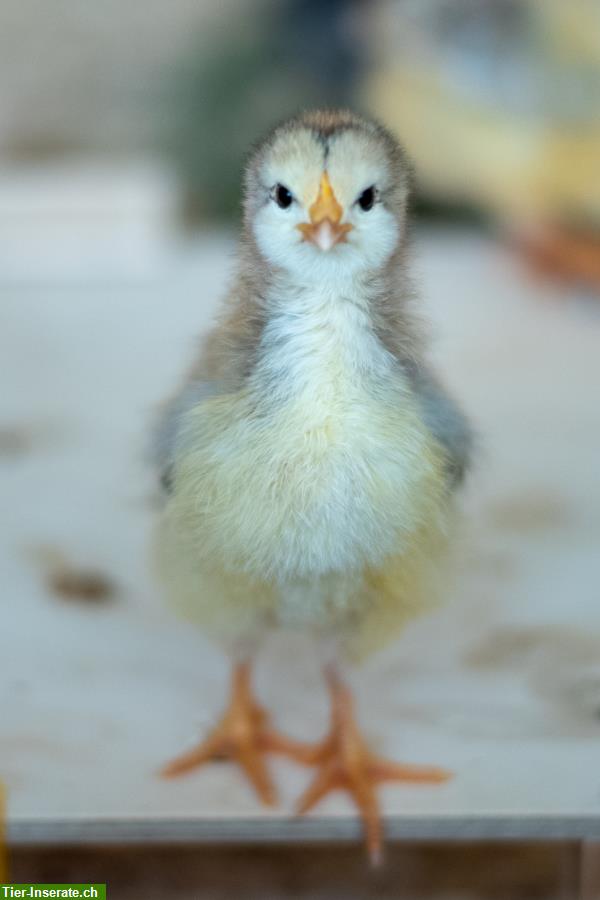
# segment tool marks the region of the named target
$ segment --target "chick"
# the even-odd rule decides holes
[[[170,763],[163,772],[172,776],[224,755],[240,764],[263,801],[273,803],[276,794],[263,755],[282,752],[317,769],[316,777],[298,804],[300,813],[311,808],[332,789],[347,789],[363,816],[370,858],[378,860],[383,839],[375,785],[384,780],[439,782],[448,777],[442,770],[396,764],[371,753],[356,723],[351,694],[341,671],[396,637],[404,622],[430,604],[431,576],[452,529],[452,499],[469,463],[471,440],[468,424],[426,365],[421,330],[410,310],[414,294],[406,273],[407,210],[411,168],[399,144],[382,126],[348,112],[308,112],[276,128],[253,152],[246,170],[243,232],[236,275],[224,311],[181,390],[164,409],[155,447],[167,493],[157,544],[161,570],[172,600],[227,649],[233,661],[231,700],[222,720],[198,748]],[[293,741],[274,731],[251,689],[251,664],[263,638],[271,628],[295,628],[309,632],[323,649],[324,670],[332,705],[330,732],[316,747]]]

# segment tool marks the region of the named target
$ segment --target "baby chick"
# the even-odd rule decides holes
[[[186,383],[164,410],[156,443],[167,498],[157,541],[162,576],[174,601],[230,653],[233,663],[231,698],[222,720],[198,748],[167,765],[165,775],[175,775],[224,755],[240,764],[264,803],[274,802],[275,794],[263,754],[278,751],[317,768],[316,776],[297,807],[303,813],[333,789],[349,790],[363,816],[370,858],[379,859],[382,838],[375,786],[385,780],[440,782],[448,776],[439,769],[399,765],[371,753],[356,723],[351,694],[340,667],[364,657],[396,636],[405,621],[430,603],[431,574],[451,529],[452,497],[468,465],[471,438],[465,419],[425,364],[421,332],[409,309],[414,294],[406,273],[407,203],[411,169],[398,142],[380,125],[347,112],[308,112],[278,127],[253,151],[246,172],[243,232],[236,275],[222,318],[207,338]],[[270,628],[297,628],[311,633],[324,649],[324,669],[332,705],[330,733],[314,748],[275,733],[251,689],[251,663],[261,641]]]

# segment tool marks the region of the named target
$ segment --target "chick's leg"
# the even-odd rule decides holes
[[[438,768],[404,765],[377,756],[370,751],[355,719],[351,692],[338,675],[334,667],[330,666],[325,670],[332,701],[330,730],[324,741],[313,749],[310,761],[319,768],[316,776],[300,800],[297,809],[299,815],[307,812],[331,791],[340,789],[348,791],[357,805],[364,825],[367,848],[371,862],[376,865],[381,859],[382,837],[381,816],[375,787],[383,781],[401,781],[417,783],[439,783],[447,780],[450,774]]]
[[[240,766],[263,803],[270,805],[276,803],[276,791],[265,764],[264,753],[276,750],[283,753],[287,740],[270,729],[268,713],[255,701],[251,686],[251,669],[249,661],[235,663],[233,670],[229,703],[220,721],[200,745],[172,761],[163,768],[162,775],[166,777],[174,777],[213,760],[230,759]]]

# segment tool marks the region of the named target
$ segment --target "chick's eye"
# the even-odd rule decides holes
[[[291,193],[283,184],[276,184],[274,192],[274,198],[277,204],[280,208],[285,209],[291,205],[293,198]]]
[[[374,204],[375,200],[375,186],[370,186],[363,191],[360,195],[358,199],[358,203],[361,209],[365,212],[371,210]]]

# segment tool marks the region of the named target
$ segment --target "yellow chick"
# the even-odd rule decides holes
[[[232,697],[221,721],[198,748],[167,765],[164,774],[175,775],[223,755],[239,763],[264,802],[273,803],[276,794],[263,755],[275,751],[318,768],[315,779],[299,802],[298,811],[306,811],[333,789],[350,791],[363,817],[371,860],[380,858],[382,838],[375,786],[385,780],[441,782],[447,775],[439,769],[402,765],[374,756],[360,732],[341,666],[361,659],[396,636],[405,621],[431,603],[431,575],[451,532],[452,498],[468,464],[471,439],[467,422],[425,364],[420,330],[412,312],[415,294],[406,274],[407,209],[411,169],[398,142],[380,125],[345,111],[306,113],[276,128],[252,153],[246,172],[243,232],[236,275],[221,320],[207,337],[198,360],[177,396],[165,407],[155,443],[167,496],[157,541],[161,572],[173,601],[228,650],[233,662]],[[324,649],[324,669],[333,707],[329,735],[313,748],[274,732],[251,687],[251,664],[263,638],[274,627],[309,631]]]

